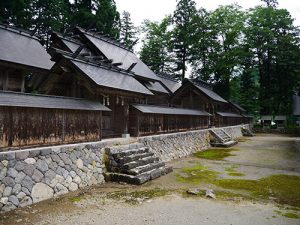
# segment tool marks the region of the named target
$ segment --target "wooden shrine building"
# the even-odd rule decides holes
[[[32,79],[41,79],[47,76],[55,62],[50,61],[50,56],[39,42],[38,38],[27,32],[9,27],[0,25],[0,131],[0,148],[5,148],[46,145],[101,140],[101,115],[102,111],[110,111],[109,109],[98,102],[89,101],[85,99],[51,96],[40,95],[24,93],[27,80]]]

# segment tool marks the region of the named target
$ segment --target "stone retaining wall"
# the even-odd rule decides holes
[[[207,149],[210,147],[209,130],[211,129],[207,129],[203,130],[200,130],[167,134],[156,135],[152,136],[148,136],[139,138],[139,142],[140,142],[150,147],[151,151],[153,152],[165,162],[175,159],[187,156],[197,151]],[[241,129],[242,125],[237,126],[233,126],[227,127],[222,128],[231,136],[236,139],[242,136]],[[245,125],[243,126],[249,127],[249,125]],[[214,129],[219,129],[218,127]]]
[[[99,144],[89,145],[80,144],[76,145],[26,150],[0,153],[0,211],[7,211],[12,210],[18,207],[23,207],[31,204],[37,202],[64,194],[70,191],[75,191],[79,188],[95,184],[100,184],[104,182],[104,177],[102,171],[104,166],[103,159],[104,148]]]
[[[9,211],[19,207],[23,207],[31,204],[37,202],[51,198],[91,185],[104,183],[103,170],[105,166],[104,157],[106,147],[125,145],[140,142],[150,147],[152,151],[164,161],[168,161],[189,155],[194,152],[209,148],[209,129],[205,130],[201,130],[144,137],[137,139],[115,139],[92,143],[85,143],[70,145],[47,147],[5,152],[0,152],[0,211]],[[223,128],[235,138],[241,137],[241,126]]]

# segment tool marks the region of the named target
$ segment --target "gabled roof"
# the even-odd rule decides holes
[[[167,107],[161,106],[151,105],[133,104],[132,106],[138,110],[143,113],[150,114],[159,114],[178,115],[182,115],[201,116],[210,116],[210,114],[205,111],[199,110],[190,109],[178,108]]]
[[[114,63],[121,63],[123,64],[119,67],[126,70],[134,63],[136,63],[132,70],[136,75],[147,79],[155,80],[159,80],[159,79],[153,71],[149,69],[147,65],[142,62],[133,52],[123,47],[122,45],[112,41],[109,39],[101,36],[97,34],[86,32],[83,29],[79,28],[77,30],[79,31],[81,35],[100,51],[107,59],[112,59]]]
[[[64,97],[53,96],[43,95],[35,95],[17,92],[6,92],[0,91],[0,106],[21,107],[37,108],[56,109],[68,109],[77,110],[100,111],[112,111],[101,104],[101,103],[84,99]]]
[[[244,117],[242,115],[230,112],[217,112],[215,113],[223,117]]]
[[[287,120],[287,116],[283,115],[276,115],[274,118],[275,121],[283,121]]]
[[[39,42],[39,41],[36,37],[32,36],[28,33],[8,27],[0,25],[0,61],[22,65],[28,67],[46,70],[50,70],[54,64],[51,60],[50,56],[44,48]]]
[[[270,120],[270,122],[273,118],[273,116],[271,115],[262,115],[261,118],[261,120]]]
[[[165,87],[172,93],[173,93],[178,89],[181,87],[181,83],[177,81],[176,81],[173,79],[166,77],[168,76],[163,76],[158,74],[158,75],[160,79],[160,80]]]
[[[192,80],[185,79],[181,87],[175,91],[174,96],[176,96],[176,94],[182,90],[183,90],[187,87],[191,88],[190,87],[192,86],[188,86],[188,85],[192,85],[193,88],[194,87],[202,93],[208,98],[209,98],[214,101],[225,103],[227,103],[228,102],[216,93],[203,85],[197,84],[196,83],[191,81]]]
[[[293,115],[298,116],[300,116],[300,96],[296,95],[294,95],[293,98]]]
[[[228,102],[237,109],[242,112],[246,112],[246,110],[242,107],[236,103],[235,103],[231,101]]]
[[[126,91],[144,94],[149,95],[153,95],[153,93],[151,92],[134,78],[134,77],[128,74],[123,73],[120,71],[113,70],[90,63],[85,62],[80,60],[70,59],[70,61],[78,70],[89,78],[98,85],[104,87],[112,88]]]

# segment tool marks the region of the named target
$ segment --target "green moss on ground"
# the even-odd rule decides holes
[[[209,170],[209,168],[200,164],[196,166],[189,168],[183,168],[181,173],[177,174],[178,181],[183,182],[195,184],[205,183],[208,184],[213,184],[224,189],[236,190],[245,191],[253,197],[259,199],[264,200],[268,200],[272,197],[274,201],[280,204],[285,204],[296,207],[300,207],[300,188],[300,176],[282,175],[274,175],[259,179],[260,180],[234,179],[222,179],[218,178],[219,172]]]
[[[71,196],[70,201],[74,203],[79,202],[83,199],[83,195],[79,195],[79,196],[72,197]]]
[[[225,170],[227,172],[236,172],[236,169],[239,168],[239,165],[231,165],[230,167],[226,167]]]
[[[300,207],[300,189],[297,187],[300,187],[300,176],[282,175],[273,175],[271,176],[256,180],[229,179],[227,179],[214,181],[214,184],[226,189],[234,189],[245,190],[249,192],[254,196],[264,199],[269,199],[269,197],[275,197],[274,202],[275,201],[281,204],[286,204],[297,207]]]
[[[289,218],[297,219],[300,219],[300,216],[298,214],[290,212],[286,212],[288,213],[284,213],[281,215]]]
[[[186,182],[195,184],[206,183],[210,182],[216,179],[217,179],[219,173],[214,171],[209,170],[209,168],[199,164],[199,165],[189,168],[183,168],[182,171],[185,174],[177,174],[177,177],[178,181],[182,182]]]
[[[204,150],[206,151],[201,151],[194,153],[194,157],[195,156],[199,158],[207,159],[212,160],[225,160],[223,159],[230,156],[234,156],[235,155],[230,153],[233,151],[238,151],[238,149],[232,148],[225,149],[223,148],[211,148],[213,149]]]
[[[244,173],[236,172],[229,172],[228,175],[231,176],[241,176],[239,177],[244,176],[246,175]]]

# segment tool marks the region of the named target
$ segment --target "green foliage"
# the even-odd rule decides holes
[[[171,21],[171,17],[167,15],[167,17],[163,19],[160,23],[157,22],[145,21],[143,25],[142,29],[145,34],[145,37],[142,42],[143,44],[140,54],[141,59],[156,73],[172,73],[173,69],[173,55],[171,52],[172,48],[172,44],[170,40],[172,33],[170,30]]]
[[[181,79],[185,78],[186,67],[188,62],[190,62],[191,56],[191,49],[193,37],[194,29],[193,22],[197,11],[196,9],[196,5],[195,1],[191,0],[178,0],[176,9],[173,16],[173,23],[174,27],[172,36],[174,48],[176,69],[174,71],[180,71],[181,75]]]
[[[227,157],[232,156],[234,155],[230,153],[232,152],[230,151],[236,151],[239,149],[230,148],[226,149],[220,148],[215,148],[213,149],[209,149],[207,150],[194,153],[194,157],[195,156],[199,158],[202,158],[212,160],[222,160]]]
[[[126,47],[132,50],[133,50],[134,44],[135,46],[138,40],[137,35],[137,30],[134,26],[131,20],[130,13],[125,11],[122,13],[122,17],[120,21],[120,40],[124,43]]]

